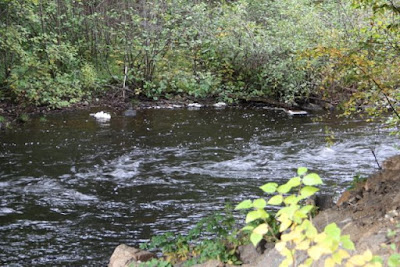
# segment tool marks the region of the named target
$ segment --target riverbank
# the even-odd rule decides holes
[[[124,98],[109,92],[105,94],[97,96],[63,108],[53,109],[45,106],[41,107],[35,106],[23,106],[15,104],[9,101],[0,101],[0,129],[18,123],[24,123],[32,116],[45,116],[49,114],[54,114],[86,110],[95,110],[101,108],[105,108],[116,113],[121,113],[132,106],[135,110],[150,109],[176,109],[188,107],[193,108],[208,107],[223,108],[227,106],[262,107],[274,109],[274,108],[283,109],[292,109],[312,111],[331,110],[335,107],[322,101],[314,101],[315,103],[306,102],[301,104],[295,104],[291,105],[267,98],[243,98],[231,103],[223,102],[216,98],[198,98],[178,95],[169,99],[162,98],[155,100],[143,97],[131,98]]]
[[[312,221],[320,233],[328,224],[335,223],[340,227],[343,235],[349,235],[354,244],[356,249],[353,253],[360,254],[367,250],[371,251],[373,255],[379,256],[390,266],[399,266],[400,260],[397,247],[400,241],[400,155],[389,158],[383,162],[383,170],[371,175],[367,180],[360,181],[353,189],[344,192],[335,205],[328,209],[321,211]],[[278,266],[284,259],[275,248],[273,244],[267,244],[264,249],[254,249],[251,244],[237,248],[237,254],[243,266],[250,267]],[[110,260],[109,267],[124,266],[137,266],[136,263],[152,259],[156,256],[143,251],[134,250],[126,246],[118,246]],[[198,267],[216,267],[233,266],[216,260],[212,260],[202,264],[194,265]],[[298,252],[295,262],[300,265],[307,257],[306,253]],[[324,266],[324,258],[316,262],[317,266]],[[175,266],[184,266],[183,262]]]

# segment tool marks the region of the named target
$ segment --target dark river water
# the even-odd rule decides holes
[[[330,116],[315,123],[315,116],[291,118],[280,112],[258,109],[228,108],[224,110],[203,109],[197,110],[142,110],[133,118],[125,118],[113,113],[110,122],[100,123],[86,112],[48,116],[46,122],[34,119],[20,128],[0,132],[0,266],[52,266],[56,265],[73,266],[106,266],[114,248],[121,243],[136,246],[153,235],[170,230],[185,232],[202,217],[222,209],[226,201],[237,203],[242,200],[263,195],[258,187],[269,181],[281,182],[293,176],[297,167],[304,166],[320,174],[325,182],[323,190],[333,193],[342,191],[351,181],[355,173],[368,174],[377,168],[370,149],[375,149],[379,161],[397,153],[395,139],[391,137],[378,124],[367,124],[360,120],[344,120]],[[335,133],[335,143],[327,148],[325,127]]]

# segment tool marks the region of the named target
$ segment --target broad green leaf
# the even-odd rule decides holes
[[[236,210],[248,209],[253,207],[252,201],[250,200],[245,200],[241,202],[235,207],[235,211]]]
[[[300,185],[301,183],[301,178],[299,177],[294,177],[290,179],[287,183],[287,184],[293,188],[294,187],[296,187]]]
[[[344,235],[340,237],[340,241],[342,244],[343,248],[347,249],[348,250],[355,250],[355,247],[353,242],[351,241],[350,236],[351,235]]]
[[[303,178],[303,183],[306,185],[310,185],[308,186],[323,184],[321,179],[319,175],[315,173],[310,173]]]
[[[303,213],[299,210],[298,210],[294,213],[293,218],[293,219],[297,224],[301,224],[304,218],[305,220],[307,217],[307,215]]]
[[[371,259],[371,263],[374,263],[383,265],[384,261],[383,261],[382,257],[378,256],[373,256],[372,261]]]
[[[261,189],[265,192],[270,194],[275,192],[278,186],[278,184],[276,183],[268,183],[264,185],[259,188]]]
[[[331,223],[325,227],[324,231],[326,234],[328,236],[333,239],[338,241],[341,240],[341,231],[339,227],[334,223]]]
[[[311,224],[307,227],[307,228],[305,232],[306,237],[312,239],[317,236],[318,232],[315,226]]]
[[[240,230],[244,231],[253,231],[254,230],[254,226],[247,225]]]
[[[303,187],[300,191],[300,196],[303,198],[307,198],[313,195],[317,192],[319,191],[319,189],[315,187],[311,186],[307,186]]]
[[[260,218],[265,220],[269,218],[270,215],[263,209],[258,209],[257,211],[259,215]]]
[[[258,210],[254,211],[251,211],[247,214],[246,219],[246,223],[249,223],[257,219],[260,219],[260,214],[259,214]]]
[[[304,167],[300,167],[297,169],[297,173],[300,177],[301,176],[307,173],[308,169]]]
[[[307,206],[303,206],[300,210],[300,212],[301,212],[306,215],[307,214],[315,207],[312,205],[305,205]]]
[[[255,248],[259,242],[263,239],[263,235],[253,232],[250,236],[250,240],[254,246]]]
[[[289,184],[285,183],[287,184],[284,184],[278,187],[277,190],[278,193],[283,194],[288,193],[292,188]]]
[[[265,200],[261,198],[259,199],[254,200],[253,204],[254,208],[261,209],[265,208],[267,204]]]
[[[265,235],[269,230],[268,225],[266,223],[262,223],[264,224],[261,224],[254,229],[253,232],[261,235]]]
[[[276,195],[269,199],[268,204],[273,205],[278,205],[282,204],[283,200],[283,196],[281,195]]]
[[[296,195],[291,195],[289,196],[284,199],[284,203],[287,205],[293,204],[297,204],[300,200]]]

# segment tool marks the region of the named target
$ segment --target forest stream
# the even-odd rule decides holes
[[[368,175],[378,168],[371,151],[375,152],[379,162],[399,152],[395,147],[395,141],[380,124],[366,123],[360,119],[344,119],[331,115],[317,120],[317,116],[291,117],[282,112],[252,108],[227,108],[223,110],[210,109],[138,110],[136,117],[127,117],[111,112],[111,121],[101,122],[90,116],[88,111],[48,115],[45,120],[36,117],[19,128],[6,130],[0,134],[0,266],[86,265],[105,266],[114,248],[122,242],[134,246],[146,241],[152,236],[166,231],[187,232],[199,219],[216,211],[222,210],[227,202],[235,204],[242,200],[263,195],[258,187],[269,181],[281,182],[292,177],[297,167],[304,166],[320,174],[324,181],[323,190],[330,194],[339,194],[349,185],[355,175]]]

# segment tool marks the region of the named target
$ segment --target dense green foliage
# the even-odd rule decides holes
[[[91,1],[68,0],[0,0],[0,99],[12,100],[21,105],[63,107],[90,97],[96,92],[111,88],[116,95],[136,97],[141,96],[157,99],[161,97],[169,98],[179,95],[197,97],[213,97],[230,102],[241,98],[266,97],[289,103],[305,100],[312,97],[334,104],[340,104],[348,114],[365,109],[370,117],[380,117],[381,112],[392,111],[394,116],[386,123],[397,129],[399,122],[398,103],[400,99],[398,91],[400,77],[399,66],[400,37],[399,24],[400,6],[398,1],[384,0],[322,1],[300,0],[239,0],[235,1],[141,0],[130,1],[122,0]]]
[[[0,73],[1,97],[10,97],[20,104],[47,105],[51,107],[63,107],[91,95],[94,89],[109,85],[126,86],[120,94],[142,95],[153,98],[173,96],[177,94],[199,97],[213,96],[230,101],[244,97],[258,96],[274,98],[289,102],[306,97],[315,92],[318,82],[318,76],[313,68],[308,68],[308,60],[300,56],[302,51],[309,51],[322,43],[338,44],[347,25],[341,18],[351,13],[349,5],[344,3],[318,2],[299,0],[284,0],[280,1],[262,0],[218,1],[159,0],[114,1],[42,0],[22,0],[18,1],[0,0]]]
[[[166,261],[174,264],[180,262],[185,261],[184,266],[190,266],[195,264],[204,262],[210,259],[216,259],[229,264],[241,264],[237,257],[237,248],[242,242],[238,235],[238,231],[236,228],[236,222],[233,216],[231,207],[227,207],[224,214],[216,213],[200,220],[193,229],[190,230],[187,235],[177,235],[171,232],[152,237],[149,243],[140,245],[142,249],[157,249],[162,251]],[[162,265],[162,261],[156,264]]]

